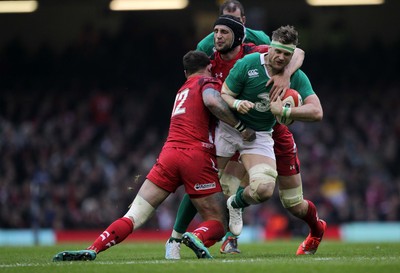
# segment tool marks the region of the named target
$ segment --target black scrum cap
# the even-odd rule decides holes
[[[245,37],[245,28],[241,21],[237,17],[230,15],[221,15],[216,21],[214,24],[214,28],[217,25],[224,25],[231,29],[232,32],[234,37],[233,38],[233,42],[230,48],[230,50],[234,49],[238,45],[242,44]]]

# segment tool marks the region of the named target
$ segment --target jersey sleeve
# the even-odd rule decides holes
[[[219,79],[212,77],[204,77],[202,80],[204,81],[201,83],[202,87],[202,91],[207,90],[205,89],[211,88],[217,90],[218,92],[221,88],[222,83],[221,82]]]
[[[209,56],[213,54],[214,50],[214,35],[215,34],[211,33],[208,35],[200,41],[197,45],[196,50],[204,52]]]
[[[291,79],[291,83],[290,88],[297,90],[301,96],[303,100],[307,98],[309,96],[315,94],[314,89],[313,91],[312,85],[309,79],[305,73],[301,70],[299,68],[293,75]]]
[[[271,42],[270,37],[262,31],[260,30],[255,30],[248,28],[246,28],[246,36],[244,41],[247,42],[253,43],[257,45],[261,45],[264,44],[269,45]]]

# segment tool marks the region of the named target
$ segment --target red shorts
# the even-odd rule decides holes
[[[203,195],[205,196],[222,191],[218,178],[218,170],[216,166],[216,156],[203,150],[199,150],[179,148],[163,148],[158,158],[156,163],[152,168],[146,178],[158,186],[169,192],[175,192],[180,185],[184,185],[186,193],[199,197]]]
[[[277,123],[273,128],[273,132],[272,136],[274,141],[274,150],[276,158],[277,169],[278,175],[287,176],[298,174],[300,171],[300,161],[297,154],[297,149],[296,144],[294,140],[293,135],[290,131],[287,126]]]

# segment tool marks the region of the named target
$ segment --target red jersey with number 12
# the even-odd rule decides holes
[[[215,147],[214,143],[215,131],[217,120],[203,103],[202,93],[205,89],[210,88],[220,91],[221,83],[217,78],[195,75],[190,77],[180,89],[176,96],[172,112],[169,133],[164,147],[174,147],[199,149],[215,153]]]

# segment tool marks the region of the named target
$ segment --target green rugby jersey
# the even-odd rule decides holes
[[[272,84],[266,87],[266,84],[270,78],[265,66],[264,55],[269,53],[260,53],[256,53],[248,54],[236,62],[225,81],[230,90],[236,94],[238,94],[236,99],[252,101],[255,105],[254,108],[250,110],[247,114],[242,114],[235,112],[238,118],[242,120],[247,126],[257,131],[271,131],[276,122],[275,117],[270,110],[270,102],[269,95]],[[290,82],[290,88],[297,90],[301,95],[303,100],[311,94],[315,94],[308,78],[304,72],[299,69],[292,76]]]

